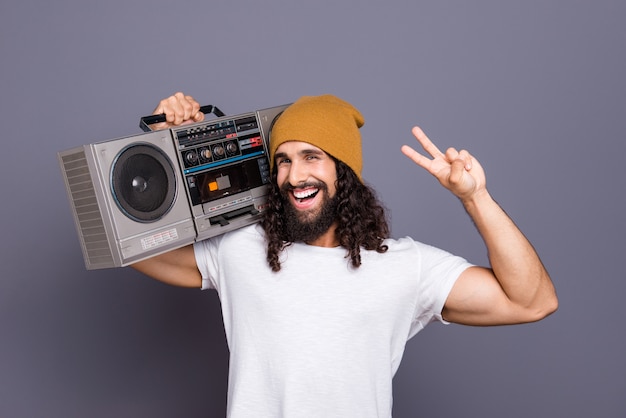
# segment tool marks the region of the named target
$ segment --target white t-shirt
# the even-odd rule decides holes
[[[256,224],[194,244],[197,263],[203,278],[203,288],[216,288],[221,301],[226,335],[230,351],[230,363],[228,397],[228,416],[232,418],[325,417],[390,417],[392,409],[392,379],[399,366],[407,340],[433,320],[443,321],[440,315],[446,299],[459,274],[471,265],[464,259],[407,238],[385,241],[390,250],[383,254],[361,250],[362,264],[357,270],[351,267],[344,248],[325,248],[296,243],[289,246],[281,255],[282,269],[277,273],[272,272],[266,261],[266,246],[262,229]]]

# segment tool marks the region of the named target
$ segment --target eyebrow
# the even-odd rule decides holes
[[[319,156],[327,155],[323,150],[312,148],[307,148],[299,150],[296,154],[297,155],[303,156],[310,155],[321,155]],[[275,160],[279,158],[289,158],[289,156],[284,152],[280,152],[275,154],[274,158]]]

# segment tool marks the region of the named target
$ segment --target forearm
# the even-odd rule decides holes
[[[556,309],[557,302],[554,289],[551,280],[538,255],[532,245],[510,218],[492,198],[487,191],[483,190],[477,193],[470,199],[463,201],[464,207],[472,219],[483,239],[487,248],[491,267],[496,278],[505,293],[511,302],[525,309],[540,313],[545,312],[550,313]]]

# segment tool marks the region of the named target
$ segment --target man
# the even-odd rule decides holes
[[[533,247],[488,193],[482,166],[467,152],[450,148],[443,154],[418,127],[413,128],[414,135],[431,159],[404,145],[402,152],[460,199],[484,240],[489,253],[490,268],[471,265],[466,260],[408,238],[390,239],[383,209],[372,190],[364,184],[361,175],[361,113],[349,103],[330,95],[300,98],[278,118],[270,134],[269,148],[272,179],[269,207],[262,222],[132,265],[138,270],[169,284],[216,289],[220,297],[230,354],[228,415],[232,417],[390,417],[392,409],[392,380],[402,357],[406,341],[433,320],[475,325],[515,324],[540,320],[555,311],[558,303],[553,285]],[[156,129],[203,119],[196,100],[179,92],[161,102],[154,113],[166,113],[167,121]]]

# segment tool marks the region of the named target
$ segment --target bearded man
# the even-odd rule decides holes
[[[285,110],[271,129],[269,149],[272,178],[269,205],[261,222],[136,263],[133,267],[156,279],[175,285],[214,289],[220,297],[230,356],[228,417],[390,417],[392,413],[392,379],[399,366],[407,341],[432,321],[477,325],[515,324],[540,320],[556,310],[558,303],[552,282],[533,247],[487,191],[484,170],[469,152],[450,148],[443,154],[417,126],[412,132],[430,158],[405,145],[401,151],[460,199],[482,237],[489,253],[490,266],[480,267],[447,252],[408,238],[391,239],[383,206],[361,176],[362,164],[360,128],[364,122],[362,114],[350,103],[331,95],[301,97]],[[190,96],[179,93],[161,101],[153,113],[165,113],[167,121],[155,129],[203,119],[199,104]]]

